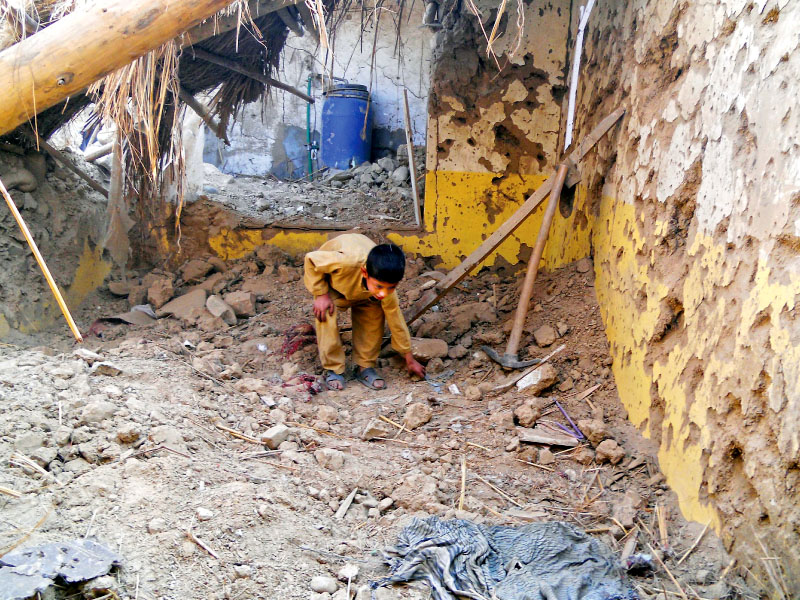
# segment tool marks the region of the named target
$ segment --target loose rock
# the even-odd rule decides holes
[[[538,328],[534,331],[534,338],[538,347],[545,347],[549,346],[555,342],[558,336],[556,330],[552,327],[548,325],[545,325]]]
[[[614,465],[618,464],[625,457],[625,452],[623,448],[619,446],[615,440],[610,439],[606,439],[597,446],[596,451],[596,459],[598,463],[608,462]]]
[[[324,593],[326,592],[331,594],[335,593],[338,587],[335,579],[331,577],[321,576],[316,576],[311,579],[310,586],[313,592]]]
[[[417,402],[409,405],[404,416],[404,423],[406,427],[412,430],[417,428],[429,422],[433,415],[432,409],[426,404]]]
[[[318,463],[321,466],[330,470],[339,470],[344,466],[345,456],[341,451],[329,448],[323,448],[316,451],[314,455]]]

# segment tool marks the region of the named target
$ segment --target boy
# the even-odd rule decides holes
[[[338,329],[337,314],[339,310],[350,308],[352,312],[352,336],[353,356],[356,366],[355,378],[370,389],[378,390],[386,388],[386,382],[374,368],[381,348],[385,320],[390,328],[393,349],[404,356],[409,373],[424,377],[426,369],[412,356],[409,331],[399,307],[395,289],[404,275],[405,257],[401,249],[393,244],[377,245],[363,234],[343,234],[323,244],[320,249],[306,254],[304,265],[304,284],[314,298],[313,308],[319,352],[326,384],[329,389],[344,390],[345,356]]]

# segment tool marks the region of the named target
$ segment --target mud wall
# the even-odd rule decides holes
[[[0,178],[8,183],[19,179],[18,174],[26,172],[31,176],[19,187],[12,187],[10,192],[76,319],[78,306],[100,285],[111,270],[111,261],[104,256],[103,245],[107,225],[106,199],[89,187],[85,182],[41,154],[33,153],[23,156],[0,151]],[[17,332],[27,334],[42,331],[63,317],[26,242],[5,202],[0,201],[0,339],[13,339]],[[99,179],[100,174],[93,166],[82,163],[82,167]]]
[[[633,422],[660,444],[660,463],[688,518],[709,523],[721,533],[729,546],[773,592],[782,566],[790,598],[800,595],[800,506],[797,501],[800,478],[800,324],[798,304],[800,297],[800,123],[796,100],[800,78],[800,41],[796,32],[800,6],[787,0],[692,2],[642,0],[623,4],[599,2],[589,22],[577,113],[578,139],[598,117],[621,105],[629,110],[618,133],[587,160],[585,212],[590,223],[598,295],[614,360],[614,371],[620,394]],[[771,564],[773,578],[763,567]]]
[[[319,47],[308,31],[300,38],[291,33],[285,46],[277,79],[306,93],[308,77],[312,76],[312,94],[316,100],[311,111],[311,139],[319,144],[321,135],[323,98],[321,74],[345,79],[351,83],[366,85],[372,92],[373,129],[372,146],[374,158],[378,158],[406,143],[403,108],[403,87],[407,89],[415,143],[421,145],[425,142],[432,30],[422,26],[424,6],[422,2],[407,4],[402,15],[394,3],[388,1],[381,10],[377,38],[373,20],[364,15],[366,27],[361,29],[362,10],[355,4],[338,24],[332,53]],[[228,132],[232,146],[226,148],[211,132],[206,135],[205,161],[214,164],[227,173],[254,175],[274,174],[279,177],[298,178],[306,174],[308,169],[306,104],[302,99],[276,88],[270,97],[247,106]],[[398,19],[401,36],[397,39]],[[323,165],[318,160],[315,169]],[[373,68],[373,46],[375,51]]]
[[[570,17],[570,0],[532,0],[523,4],[521,35],[515,5],[503,16],[494,47],[496,58],[487,55],[485,35],[478,19],[465,10],[456,23],[437,34],[429,111],[425,211],[425,235],[396,237],[395,241],[420,254],[440,256],[444,267],[454,267],[522,204],[552,172],[558,160],[559,128],[565,88]],[[587,222],[570,219],[558,220],[552,234],[559,243],[549,245],[544,258],[548,267],[588,254]],[[528,257],[541,221],[542,207],[485,262],[491,266],[498,258],[512,264]],[[497,13],[497,3],[479,3],[485,31],[490,32]]]

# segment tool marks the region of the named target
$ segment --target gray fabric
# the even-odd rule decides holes
[[[441,520],[437,516],[422,520],[414,519],[399,535],[397,546],[388,549],[384,556],[390,568],[390,576],[372,583],[373,589],[401,582],[424,579],[430,585],[436,600],[452,600],[463,597],[481,600],[637,600],[637,596],[608,547],[570,524],[561,522],[532,523],[519,527],[493,526],[489,527],[462,520]]]

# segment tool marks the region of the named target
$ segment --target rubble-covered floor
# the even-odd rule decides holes
[[[346,562],[361,568],[352,590],[385,573],[378,554],[414,514],[467,518],[491,524],[563,519],[590,531],[621,554],[630,536],[638,536],[633,555],[658,552],[689,598],[758,597],[746,591],[719,540],[708,531],[682,563],[677,563],[702,533],[704,524],[684,522],[674,496],[664,484],[651,447],[627,421],[619,403],[587,259],[550,274],[541,274],[523,342],[524,355],[542,357],[562,343],[566,347],[548,362],[553,368],[552,386],[537,392],[490,393],[508,375],[478,350],[483,342],[502,350],[521,279],[518,274],[485,274],[466,281],[412,329],[421,336],[448,342],[448,355],[428,362],[432,377],[452,372],[439,393],[426,381],[411,381],[389,357],[380,360],[389,385],[387,391],[373,392],[351,381],[344,392],[309,393],[302,374],[319,374],[315,344],[301,346],[289,357],[283,352],[291,326],[310,322],[311,302],[301,283],[301,268],[275,250],[260,248],[255,255],[227,264],[217,260],[187,264],[181,273],[151,272],[145,279],[111,286],[116,293],[161,304],[199,284],[231,301],[255,296],[254,315],[232,326],[198,308],[182,307],[184,318],[165,317],[150,327],[96,323],[83,349],[97,352],[122,371],[117,375],[93,373],[90,356],[81,359],[62,330],[0,346],[0,486],[22,495],[0,494],[0,548],[90,536],[124,557],[123,567],[101,586],[90,586],[95,597],[109,585],[120,598],[332,598],[311,591],[312,578],[335,577]],[[552,426],[566,421],[551,403],[556,398],[594,443],[568,449],[519,442],[533,420]],[[634,577],[642,598],[680,598],[678,589],[658,561]],[[102,290],[77,315],[85,330],[98,317],[128,310],[129,299]],[[420,259],[410,262],[400,293],[405,305],[431,283],[430,267]],[[384,599],[429,598],[426,586],[396,587],[377,596]],[[615,440],[625,455],[615,465],[593,448],[601,439]],[[257,441],[270,429],[278,442],[287,436],[276,453]],[[354,488],[354,503],[341,520],[333,515]],[[17,467],[23,454],[44,469]],[[664,510],[667,539],[661,538],[657,512]],[[346,597],[346,582],[339,582],[334,599]]]
[[[204,164],[204,183],[201,195],[234,211],[263,226],[272,225],[317,228],[335,227],[388,228],[414,228],[416,225],[407,151],[404,145],[399,148],[395,157],[385,157],[344,171],[326,170],[315,174],[313,180],[286,181],[271,177],[232,176],[221,172],[211,164]],[[416,147],[415,152],[419,197],[424,199],[425,171],[424,147]]]

